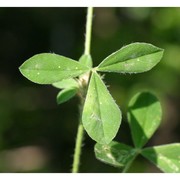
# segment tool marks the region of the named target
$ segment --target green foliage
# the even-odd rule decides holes
[[[159,127],[161,120],[162,116],[162,112],[160,103],[158,100],[155,96],[148,92],[143,92],[145,93],[139,93],[134,96],[131,100],[128,107],[128,119],[131,130],[133,141],[136,148],[140,148],[144,146],[154,133],[157,128]]]
[[[40,84],[51,84],[62,80],[65,79],[78,76],[88,71],[88,67],[85,66],[69,58],[54,54],[47,53],[44,53],[33,56],[22,64],[19,68],[21,72],[25,77],[33,82]]]
[[[90,55],[83,54],[80,58],[79,61],[80,63],[90,68],[94,67],[93,66],[93,64],[92,59]]]
[[[115,52],[103,60],[101,64],[99,65],[97,70],[99,71],[108,72],[129,73],[139,73],[147,71],[151,69],[159,62],[163,55],[163,49],[161,49],[157,47],[150,44],[144,43],[132,43],[132,44],[125,46],[119,50]]]
[[[135,149],[121,143],[116,142],[112,142],[107,145],[102,145],[97,143],[95,146],[95,152],[96,158],[103,162],[111,165],[120,167],[124,169],[123,172],[127,171],[130,165],[137,155],[142,154],[146,158],[152,162],[159,168],[164,172],[180,172],[180,156],[179,158],[180,150],[180,143],[152,147],[141,149],[144,145],[151,137],[160,124],[161,116],[162,116],[161,111],[161,107],[159,102],[157,98],[152,94],[148,92],[144,92],[138,93],[130,100],[129,106],[128,117],[132,135],[135,146]],[[125,154],[123,157],[123,152],[125,149]]]
[[[101,79],[101,77],[95,72],[93,72],[91,76],[91,77],[87,94],[84,106],[82,117],[82,122],[86,131],[92,139],[101,144],[107,144],[111,142],[111,141],[115,136],[118,131],[121,121],[121,113],[118,107],[112,97],[109,93],[105,85]]]
[[[136,149],[135,151],[132,147],[125,145],[127,144],[120,143],[113,141],[107,145],[103,145],[96,143],[95,148],[94,146],[95,155],[97,159],[103,162],[111,165],[117,167],[121,167],[126,166],[128,162],[132,160],[136,153]]]
[[[69,100],[75,96],[77,92],[77,88],[68,88],[64,89],[58,93],[57,98],[57,104],[61,104]]]
[[[163,146],[152,147],[143,149],[142,148],[152,136],[159,126],[162,118],[162,112],[160,103],[154,95],[148,92],[139,93],[134,96],[131,100],[128,107],[128,119],[135,148],[121,143],[112,141],[116,135],[121,124],[121,111],[110,94],[100,75],[96,71],[108,72],[129,73],[139,73],[147,71],[151,69],[159,62],[163,55],[163,50],[150,44],[144,43],[133,43],[122,48],[109,56],[98,66],[94,68],[92,66],[92,59],[90,55],[82,55],[79,62],[56,54],[45,53],[36,55],[26,61],[19,68],[22,74],[28,79],[39,84],[51,84],[58,89],[62,89],[57,96],[57,103],[62,104],[78,94],[81,99],[82,106],[80,114],[82,115],[80,122],[90,137],[97,142],[94,149],[96,158],[101,161],[116,167],[122,168],[125,173],[138,154],[142,154],[143,156],[151,161],[164,172],[180,172],[180,160],[178,155],[180,151],[180,144],[174,144]],[[80,160],[75,158],[77,162]],[[78,144],[81,142],[77,140]],[[76,77],[78,79],[72,79]],[[80,152],[79,150],[75,152]]]
[[[85,87],[88,83],[88,78],[84,80],[82,74],[86,74],[89,78],[90,74],[86,72],[91,71],[91,78],[88,88],[82,115],[82,123],[89,136],[97,142],[101,144],[106,144],[110,143],[117,133],[121,123],[121,112],[120,110],[111,96],[101,78],[96,72],[97,71],[128,72],[135,73],[147,71],[149,70],[159,62],[163,54],[163,50],[150,44],[142,43],[133,43],[122,48],[118,51],[109,56],[96,68],[92,68],[92,60],[90,55],[82,55],[78,62],[62,56],[53,54],[45,53],[34,56],[26,61],[20,68],[21,73],[31,81],[41,84],[51,84],[55,87],[62,89],[65,89],[58,93],[57,100],[58,104],[65,102],[72,98],[77,93],[77,89],[80,88],[77,82],[72,77],[80,76],[79,81],[86,81],[81,83],[85,83]],[[144,138],[143,136],[141,142],[137,142],[142,134],[142,130],[138,126],[138,134],[136,131],[139,122],[142,127],[141,120],[136,124],[136,128],[133,126],[130,127],[134,129],[132,132],[134,141],[137,148],[145,144],[147,140],[153,133],[153,127],[149,131],[147,128]],[[158,107],[155,105],[149,111],[154,111]],[[146,115],[149,119],[154,117],[150,113]],[[159,118],[156,122],[152,124],[158,126]],[[137,112],[141,115],[141,110]],[[129,118],[132,122],[132,116]],[[133,120],[133,124],[136,120]],[[130,113],[134,113],[134,111]]]
[[[142,149],[142,155],[146,158],[150,160],[152,162],[163,171],[167,173],[180,173],[180,143],[173,143],[175,144],[171,144],[158,146],[147,148],[146,147],[143,151]]]
[[[52,84],[53,86],[60,89],[73,88],[78,88],[78,82],[75,80],[71,78],[72,79],[66,79]]]
[[[97,142],[94,149],[97,159],[113,166],[123,168],[123,172],[126,172],[134,159],[140,154],[152,162],[164,172],[179,172],[180,166],[180,161],[179,157],[180,151],[180,143],[144,148],[143,147],[149,140],[160,125],[162,113],[160,103],[155,96],[147,92],[139,93],[133,97],[129,104],[128,111],[128,122],[130,126],[134,147],[129,146],[112,140],[115,136],[121,123],[121,113],[108,91],[101,77],[96,72],[138,73],[147,71],[154,67],[160,60],[163,54],[163,50],[150,44],[144,43],[134,43],[124,47],[107,57],[98,67],[92,68],[93,63],[90,53],[90,46],[91,36],[89,36],[91,30],[86,32],[89,39],[85,45],[87,44],[88,48],[78,61],[75,61],[65,57],[53,54],[46,53],[34,56],[24,63],[20,68],[23,75],[32,81],[41,84],[51,84],[55,87],[62,90],[57,94],[57,102],[60,104],[67,101],[77,94],[80,98],[80,128],[83,135],[83,128],[81,122],[90,136]],[[173,90],[173,85],[178,86],[178,79],[175,75],[179,73],[178,57],[179,59],[178,33],[175,33],[179,27],[179,9],[162,9],[154,10],[146,9],[130,8],[122,12],[125,17],[131,18],[138,23],[143,22],[145,27],[148,21],[154,27],[149,29],[149,33],[145,28],[140,39],[147,37],[149,41],[154,40],[166,48],[166,59],[161,65],[163,71],[155,71],[144,79],[143,83],[152,81],[155,86],[161,83],[161,89],[169,92]],[[123,22],[127,24],[127,28],[121,27],[121,33],[117,32],[119,28],[116,17],[112,17],[112,9],[103,11],[111,15],[106,24],[109,26],[103,33],[99,33],[99,26],[101,29],[102,23],[96,23],[96,35],[101,38],[95,38],[94,50],[98,46],[105,45],[102,51],[94,51],[93,54],[96,58],[103,56],[106,51],[106,47],[114,48],[108,44],[119,44],[119,36],[125,35],[122,41],[127,42],[132,42],[135,37],[139,32],[139,28],[137,28],[137,34],[133,32],[135,29],[128,28],[131,24],[126,21]],[[2,102],[2,121],[7,123],[7,116],[10,120],[12,115],[8,111],[4,113],[4,105]],[[78,143],[81,148],[81,140],[83,136],[79,135]],[[19,93],[16,99],[22,98],[24,93]],[[119,111],[120,119],[116,118],[117,114],[115,111]],[[118,126],[114,128],[114,119]],[[9,99],[14,102],[15,98],[10,97]],[[128,36],[129,33],[133,33],[134,36]],[[90,99],[90,89],[93,94]],[[126,82],[127,89],[130,83]],[[114,114],[111,108],[115,107]],[[4,129],[2,122],[0,128]],[[124,86],[122,80],[120,85]],[[33,108],[37,106],[32,103]],[[118,14],[122,11],[118,9]],[[179,88],[175,88],[177,93]],[[24,104],[28,104],[24,99]],[[26,109],[29,109],[28,105],[26,105]],[[146,18],[150,15],[151,19]],[[170,72],[167,76],[166,71]],[[106,103],[101,104],[102,100]],[[97,113],[95,117],[93,113]],[[76,154],[80,154],[79,150]],[[174,38],[178,41],[173,41]],[[136,81],[133,78],[133,83]],[[110,37],[108,34],[110,31]],[[94,85],[95,89],[92,88]],[[100,120],[100,122],[95,121]]]
[[[55,87],[59,89],[64,89],[62,90],[58,93],[56,98],[57,102],[57,104],[61,104],[69,100],[75,96],[77,94],[79,86],[78,82],[75,79],[72,78],[68,79],[67,79],[51,84]]]

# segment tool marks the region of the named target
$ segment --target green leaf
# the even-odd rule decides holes
[[[117,167],[122,167],[124,166],[135,157],[136,153],[136,150],[131,147],[124,144],[113,141],[110,144],[106,145],[96,144],[94,149],[96,158],[101,161],[110,165]]]
[[[75,77],[87,72],[89,70],[88,67],[84,66],[78,62],[71,59],[59,55],[47,53],[43,53],[34,56],[29,59],[23,63],[20,67],[20,71],[25,77],[33,82],[41,84],[49,84],[73,77]]]
[[[133,140],[135,147],[140,148],[146,144],[146,143],[151,137],[159,126],[161,121],[162,113],[160,102],[158,100],[154,95],[148,92],[144,92],[140,93],[137,93],[130,101],[128,108],[128,120],[131,130],[131,132]]]
[[[164,172],[169,173],[180,173],[180,143],[173,143],[175,144],[171,144],[158,146],[147,148],[146,148],[141,152],[143,156],[149,160],[153,163],[160,169]]]
[[[105,85],[98,74],[95,72],[93,72],[90,81],[86,98],[83,111],[82,118],[82,122],[85,129],[91,138],[95,140],[97,142],[101,144],[107,144],[111,142],[111,141],[116,135],[120,126],[121,120],[121,114],[120,110],[110,94],[109,93]]]
[[[55,87],[61,89],[71,88],[74,87],[78,88],[78,82],[72,78],[68,79],[64,79],[64,80],[51,84]]]
[[[65,89],[60,91],[57,96],[57,103],[60,104],[61,104],[69,100],[76,95],[77,91],[77,88],[68,88],[70,89]]]
[[[80,58],[79,61],[80,63],[90,68],[92,68],[93,64],[92,59],[90,55],[83,54]]]
[[[115,52],[103,60],[102,62],[97,68],[98,71],[108,72],[127,73],[139,73],[147,71],[151,69],[159,62],[163,55],[164,50],[150,44],[144,43],[132,43],[132,44],[125,46],[119,50]]]

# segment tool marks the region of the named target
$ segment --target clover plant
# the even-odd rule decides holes
[[[96,158],[103,162],[107,163],[114,166],[122,168],[122,172],[126,172],[134,159],[140,154],[151,161],[163,171],[166,172],[180,172],[180,144],[175,143],[175,144],[151,147],[142,149],[143,147],[151,137],[160,124],[161,120],[162,112],[160,103],[154,95],[148,92],[144,92],[136,94],[129,103],[128,119],[135,148],[122,143],[113,141],[113,140],[120,128],[122,118],[122,114],[120,109],[112,97],[103,81],[102,77],[99,73],[106,72],[111,72],[124,74],[125,73],[142,73],[151,70],[162,58],[164,50],[148,43],[137,42],[125,46],[110,55],[101,62],[97,67],[92,67],[93,63],[90,52],[92,22],[93,8],[88,8],[87,17],[85,47],[85,51],[78,61],[59,55],[52,53],[44,53],[35,55],[23,63],[20,67],[20,71],[26,78],[35,83],[42,84],[50,84],[55,87],[61,89],[57,96],[57,103],[61,104],[67,101],[76,95],[80,96],[80,115],[76,141],[72,172],[78,172],[84,130],[96,142],[95,149],[95,154]]]
[[[134,147],[132,147],[122,143],[113,141],[108,144],[102,144],[98,143],[94,146],[96,158],[105,163],[109,164],[113,166],[122,168],[122,172],[126,172],[136,157],[140,154],[149,160],[153,163],[160,169],[164,172],[180,172],[180,143],[176,143],[165,145],[156,146],[144,148],[143,147],[148,141],[152,136],[160,124],[162,115],[162,111],[160,103],[154,94],[147,92],[139,92],[131,99],[128,108],[128,122],[130,126]]]

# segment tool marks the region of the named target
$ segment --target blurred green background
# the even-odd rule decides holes
[[[35,84],[29,81],[20,74],[18,67],[27,59],[36,54],[44,52],[51,52],[66,56],[77,60],[82,55],[84,48],[85,25],[86,19],[86,8],[0,8],[0,172],[70,172],[73,158],[74,146],[78,122],[78,105],[79,99],[75,98],[58,107],[55,100],[58,90],[51,86],[44,86]],[[106,74],[105,81],[117,103],[121,108],[123,112],[123,122],[119,132],[115,139],[116,140],[132,145],[130,133],[126,118],[126,114],[127,104],[129,100],[136,92],[148,89],[156,93],[160,99],[163,107],[163,117],[161,126],[146,146],[148,146],[171,143],[180,141],[180,32],[180,8],[94,8],[94,14],[92,40],[92,55],[95,66],[99,64],[105,57],[125,45],[135,42],[144,42],[151,43],[166,50],[161,62],[151,71],[137,75]],[[95,142],[85,135],[80,171],[83,172],[120,172],[121,170],[111,167],[102,163],[95,159],[93,149]],[[158,169],[141,157],[139,157],[134,163],[129,172],[160,172]]]

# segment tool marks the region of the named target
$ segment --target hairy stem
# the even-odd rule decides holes
[[[87,15],[86,28],[86,34],[85,45],[85,49],[84,54],[89,55],[90,55],[91,38],[92,26],[93,11],[93,7],[89,7],[87,11]]]
[[[79,123],[77,134],[76,141],[75,150],[73,164],[72,172],[75,173],[77,173],[79,169],[79,165],[80,161],[81,150],[83,138],[83,134],[84,130],[82,125],[83,124]]]
[[[86,78],[86,81],[84,78],[81,78],[81,84],[82,84],[81,88],[82,88],[80,92],[81,92],[80,99],[81,102],[79,110],[80,112],[80,119],[78,127],[77,135],[76,139],[75,150],[73,158],[73,162],[72,173],[76,173],[79,172],[80,160],[81,152],[84,130],[82,123],[81,116],[82,118],[82,112],[84,104],[84,100],[86,95],[86,90],[88,83],[88,79],[90,78]],[[88,7],[87,12],[86,29],[85,47],[85,49],[84,54],[89,55],[90,55],[90,49],[91,37],[92,25],[93,9],[92,7]]]

